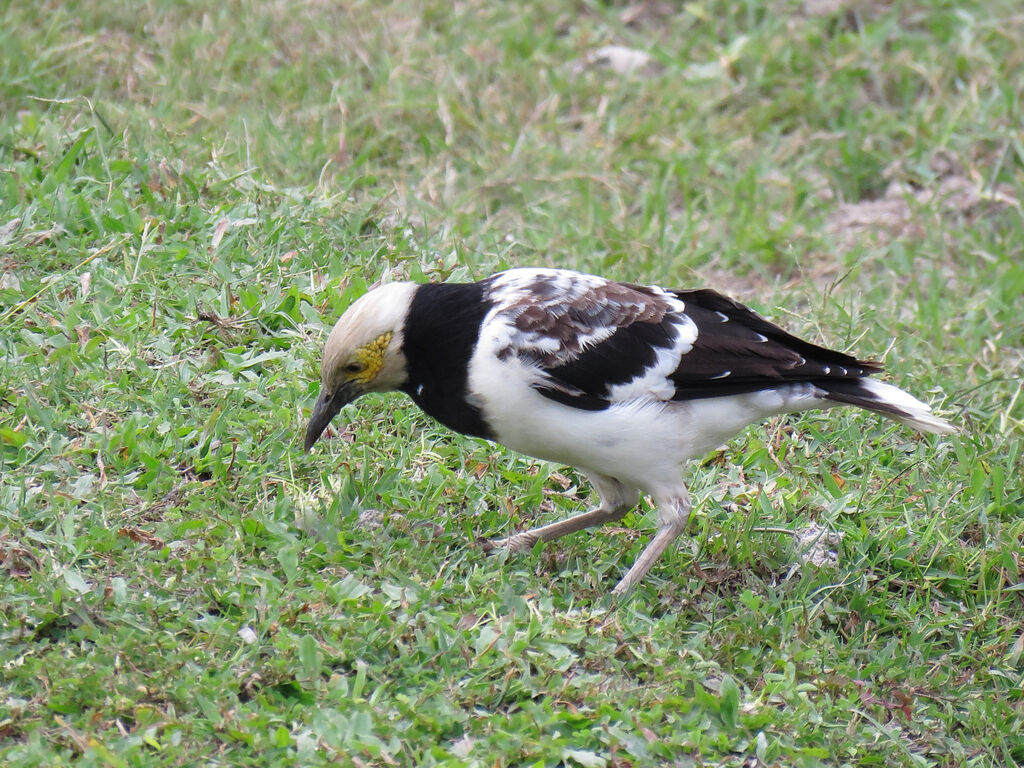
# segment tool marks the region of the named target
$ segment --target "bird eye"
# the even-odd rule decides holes
[[[351,362],[345,366],[345,371],[353,374],[360,373],[363,369],[363,365],[358,362]]]

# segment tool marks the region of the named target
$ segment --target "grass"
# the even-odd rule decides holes
[[[838,2],[455,4],[424,0],[367,3],[84,1],[2,5],[0,81],[0,763],[23,766],[99,765],[790,766],[1000,766],[1024,762],[1024,466],[1023,328],[1024,260],[1021,12],[1013,0]],[[720,287],[799,333],[866,356],[884,355],[891,375],[965,428],[960,436],[928,440],[862,413],[844,411],[781,419],[744,434],[693,472],[698,514],[691,536],[659,564],[632,599],[613,610],[605,595],[642,547],[652,523],[639,512],[623,528],[576,536],[522,556],[486,556],[472,541],[582,509],[588,496],[575,473],[444,432],[400,397],[368,397],[346,411],[336,436],[310,457],[300,453],[324,332],[346,305],[382,275],[441,280],[481,276],[510,265],[562,265],[635,281]],[[801,565],[791,531],[815,523],[842,536],[834,566]],[[632,76],[584,64],[591,51],[610,43],[649,51],[653,64]]]

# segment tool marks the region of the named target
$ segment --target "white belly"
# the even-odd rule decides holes
[[[512,357],[502,362],[479,348],[470,365],[469,390],[473,402],[480,407],[498,442],[528,455],[607,475],[656,496],[679,487],[684,462],[713,450],[746,426],[774,414],[824,405],[808,385],[790,385],[774,390],[716,398],[680,402],[641,398],[615,403],[605,410],[589,411],[567,406],[541,395],[530,385],[538,378],[537,370]]]

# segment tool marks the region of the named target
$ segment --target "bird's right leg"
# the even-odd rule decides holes
[[[615,587],[612,594],[618,596],[625,594],[641,581],[660,556],[678,536],[682,533],[689,521],[692,506],[689,494],[684,487],[682,491],[667,498],[658,498],[658,530],[636,561]]]
[[[638,498],[638,490],[627,486],[610,477],[591,473],[588,477],[599,495],[600,503],[597,507],[564,520],[535,528],[501,539],[487,541],[487,549],[505,548],[516,551],[523,551],[531,549],[537,541],[549,541],[574,532],[620,520],[636,505]]]

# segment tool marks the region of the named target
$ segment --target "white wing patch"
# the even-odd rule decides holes
[[[663,348],[658,351],[654,365],[646,369],[641,375],[626,383],[612,386],[609,399],[615,403],[635,399],[671,400],[677,388],[669,378],[677,369],[683,356],[691,350],[698,334],[697,326],[687,315],[680,315],[678,321],[673,324],[679,333],[671,347]]]

